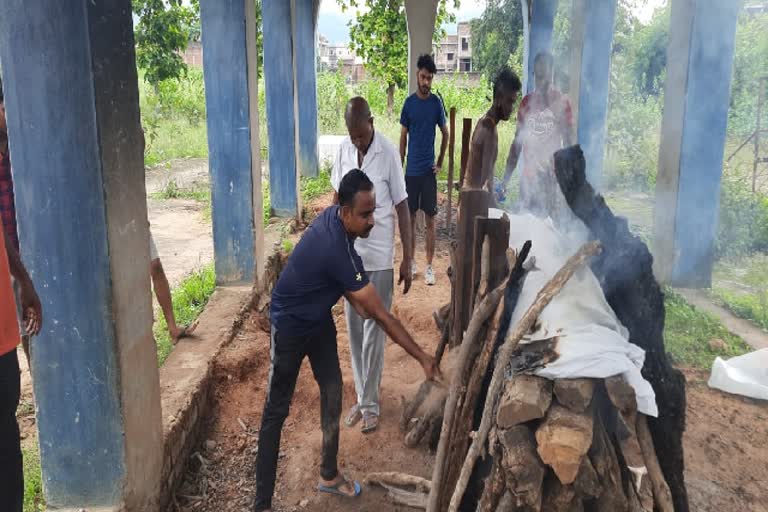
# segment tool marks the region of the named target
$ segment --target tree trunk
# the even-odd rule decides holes
[[[389,84],[387,90],[387,108],[388,116],[391,118],[393,114],[395,84]]]

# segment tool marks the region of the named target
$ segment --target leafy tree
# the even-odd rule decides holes
[[[404,88],[407,81],[408,65],[408,35],[404,0],[337,0],[342,9],[366,7],[367,11],[358,15],[354,21],[350,21],[350,44],[357,54],[365,60],[367,70],[375,77],[387,84],[388,112],[392,113],[395,87]],[[448,11],[447,0],[439,0],[433,40],[438,41],[444,36],[443,23],[455,21],[455,15]],[[459,7],[459,0],[453,0],[454,9]]]
[[[187,69],[181,54],[186,48],[195,25],[199,26],[199,0],[192,0],[188,6],[180,0],[132,0],[133,13],[139,18],[135,30],[137,65],[144,70],[145,79],[155,87],[161,82],[169,78],[178,78],[184,75]]]
[[[494,75],[496,71],[509,62],[510,58],[517,50],[523,34],[523,22],[522,11],[519,0],[488,0],[485,10],[481,17],[471,21],[471,33],[473,45],[473,68],[489,77]]]
[[[644,97],[660,95],[663,89],[663,83],[667,57],[667,47],[669,38],[670,8],[668,4],[655,12],[649,24],[640,26],[627,45],[629,66],[635,91]]]

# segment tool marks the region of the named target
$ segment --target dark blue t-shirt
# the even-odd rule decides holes
[[[422,99],[415,93],[407,98],[403,106],[400,119],[400,124],[408,129],[407,165],[405,175],[410,176],[417,176],[428,175],[432,173],[432,168],[435,163],[435,126],[442,127],[446,125],[445,114],[442,103],[436,95],[432,94],[426,99]]]
[[[354,241],[349,238],[338,215],[339,206],[335,205],[325,209],[311,224],[294,249],[273,290],[270,311],[272,324],[280,333],[289,336],[302,336],[333,322],[331,309],[345,292],[361,290],[369,282],[361,260],[354,248]]]

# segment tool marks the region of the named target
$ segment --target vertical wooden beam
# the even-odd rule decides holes
[[[450,113],[450,131],[448,152],[449,156],[448,189],[448,194],[446,212],[446,222],[445,226],[449,237],[451,236],[451,232],[452,226],[451,222],[452,212],[452,199],[454,183],[454,168],[455,164],[454,160],[455,142],[455,128],[456,108],[451,106]]]
[[[472,256],[472,284],[471,303],[469,307],[470,314],[475,305],[474,300],[480,286],[481,270],[482,245],[486,234],[489,238],[490,246],[490,263],[488,281],[488,291],[498,286],[509,272],[506,251],[509,246],[510,228],[509,218],[505,215],[499,219],[490,219],[485,216],[479,216],[475,218],[473,251]]]
[[[479,216],[486,217],[491,200],[490,194],[487,190],[476,189],[465,189],[460,192],[460,205],[458,226],[455,278],[453,325],[451,331],[451,347],[456,346],[461,343],[464,331],[469,323],[471,313],[472,299],[474,289],[473,282],[473,264],[475,241],[475,218]]]
[[[465,174],[469,155],[472,131],[472,118],[463,118],[462,139],[461,155],[460,166],[460,174],[459,181],[460,187],[463,187]]]

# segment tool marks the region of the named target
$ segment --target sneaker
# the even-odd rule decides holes
[[[434,285],[435,283],[435,276],[434,271],[431,265],[426,266],[425,275],[425,283],[428,285]]]
[[[414,278],[417,274],[417,266],[414,260],[412,260],[411,267],[412,278],[413,276]]]

